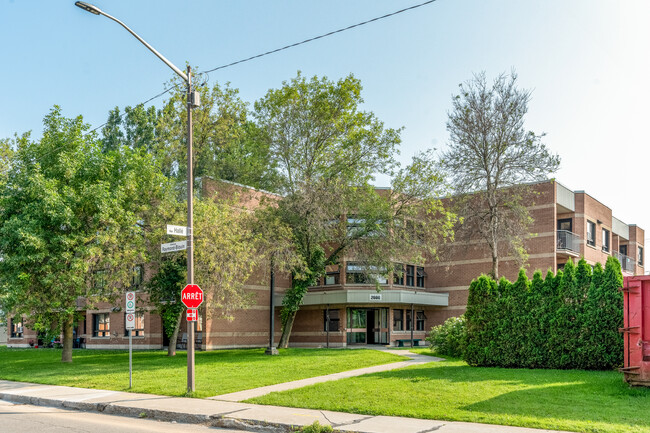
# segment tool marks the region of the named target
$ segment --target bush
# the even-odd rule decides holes
[[[502,279],[498,282],[484,274],[472,282],[469,288],[468,303],[465,314],[463,358],[469,365],[524,368],[591,369],[610,370],[622,365],[624,348],[622,335],[617,330],[623,326],[623,294],[617,289],[623,285],[620,262],[610,255],[604,268],[599,263],[593,268],[582,258],[576,266],[571,260],[555,275],[550,271],[544,280],[538,270],[530,281],[523,270],[514,284]],[[428,340],[438,351],[450,353],[455,349],[447,347],[454,338],[447,336],[446,323],[440,327],[434,327]]]
[[[431,350],[444,355],[455,357],[462,357],[466,347],[467,339],[466,324],[464,316],[452,317],[446,320],[442,325],[434,326],[425,340],[429,343]]]

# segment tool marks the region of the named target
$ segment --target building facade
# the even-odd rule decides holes
[[[446,246],[442,259],[419,266],[408,263],[395,264],[400,271],[389,277],[376,276],[370,279],[364,265],[349,258],[334,266],[330,266],[318,285],[310,288],[296,317],[289,345],[296,347],[341,347],[372,344],[400,346],[409,345],[411,339],[422,343],[431,327],[465,312],[469,287],[472,280],[491,269],[490,252],[482,239],[470,238],[456,241]],[[533,185],[536,200],[528,208],[533,220],[530,236],[523,242],[529,254],[527,265],[530,274],[537,269],[558,271],[569,260],[586,259],[589,264],[604,263],[611,254],[620,260],[624,275],[640,275],[644,273],[644,230],[634,225],[628,225],[613,216],[611,209],[583,191],[572,191],[553,180]],[[250,307],[236,312],[232,320],[224,319],[217,313],[199,309],[199,321],[196,325],[196,347],[205,350],[241,347],[263,347],[269,345],[270,291],[270,269],[258,269],[244,286],[254,299]],[[115,305],[101,304],[92,310],[79,306],[82,317],[74,331],[78,346],[89,348],[128,349],[128,336],[124,328],[123,298]],[[162,321],[147,305],[144,293],[140,292],[141,297],[133,340],[136,349],[159,349],[169,344],[162,330]],[[202,192],[211,197],[221,193],[230,196],[237,193],[244,208],[255,208],[263,199],[278,200],[279,196],[233,184],[206,179],[202,183]],[[18,317],[9,322],[8,347],[27,347],[39,337],[23,325]],[[274,341],[277,345],[281,332],[279,315],[284,293],[291,284],[288,275],[275,275]],[[516,279],[520,267],[512,256],[500,260],[500,274],[511,280]],[[180,349],[187,345],[187,325],[184,321],[176,343]]]

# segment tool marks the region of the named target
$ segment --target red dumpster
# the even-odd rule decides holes
[[[624,366],[621,370],[624,374],[624,380],[631,385],[650,386],[650,275],[646,276],[635,276],[625,277],[622,291],[624,295],[624,327],[620,329],[624,337]]]

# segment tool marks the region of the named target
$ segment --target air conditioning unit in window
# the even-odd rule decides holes
[[[23,333],[23,327],[22,326],[20,327],[17,328],[17,333]]]

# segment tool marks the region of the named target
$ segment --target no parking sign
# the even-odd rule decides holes
[[[135,314],[133,313],[127,313],[126,316],[126,320],[125,329],[127,330],[131,330],[135,329]]]
[[[135,313],[135,292],[127,292],[126,295],[126,313]]]

